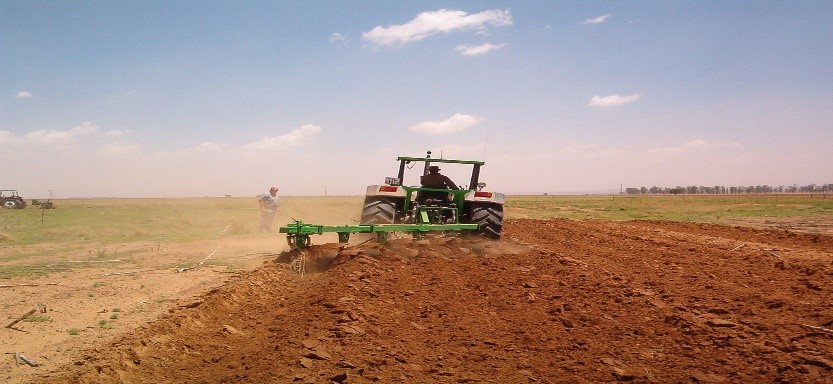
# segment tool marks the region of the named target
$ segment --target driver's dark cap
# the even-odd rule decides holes
[[[441,169],[438,166],[434,165],[430,166],[428,168],[429,171],[438,171]]]

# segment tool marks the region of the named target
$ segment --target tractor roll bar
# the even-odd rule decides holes
[[[442,159],[440,158],[431,158],[431,151],[428,151],[426,157],[398,157],[397,159],[400,163],[398,175],[399,185],[401,186],[403,182],[405,169],[406,164],[413,162],[425,162],[423,174],[427,173],[427,168],[433,163],[449,163],[458,164],[473,165],[473,169],[470,183],[468,189],[471,190],[475,190],[479,181],[480,167],[486,163],[482,161],[472,160]]]

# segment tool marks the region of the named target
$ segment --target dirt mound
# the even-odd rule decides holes
[[[197,301],[182,303],[163,318],[137,330],[113,344],[92,350],[66,369],[40,377],[41,383],[168,382],[215,383],[250,382],[349,383],[390,382],[580,383],[585,382],[830,382],[833,375],[833,335],[823,331],[833,325],[833,270],[830,236],[798,235],[783,232],[661,222],[623,222],[554,220],[508,220],[500,243],[453,238],[397,239],[385,245],[371,242],[346,248],[333,244],[314,246],[303,253],[290,253],[207,294]],[[301,266],[309,273],[303,276],[290,270]]]

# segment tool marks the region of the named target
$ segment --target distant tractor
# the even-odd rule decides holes
[[[3,208],[12,209],[23,209],[27,204],[25,200],[20,196],[16,190],[0,190],[0,204]]]
[[[473,160],[456,160],[437,158],[432,158],[429,150],[426,157],[398,157],[399,165],[398,177],[387,177],[384,185],[372,185],[367,187],[361,219],[361,225],[396,224],[477,224],[477,229],[473,232],[489,238],[499,239],[502,231],[505,196],[501,193],[482,191],[486,184],[479,181],[480,169],[486,162]],[[428,175],[430,166],[437,163],[449,164],[472,165],[472,170],[469,184],[458,189],[430,188],[423,186],[406,186],[404,182],[405,170],[411,163],[423,163],[422,176]]]

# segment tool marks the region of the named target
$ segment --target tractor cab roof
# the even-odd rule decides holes
[[[398,157],[396,161],[405,161],[406,163],[415,162],[445,163],[467,164],[476,165],[483,165],[486,163],[482,161],[472,160],[464,160],[450,159],[418,157]]]
[[[430,150],[425,157],[407,157],[401,156],[396,159],[400,163],[399,168],[398,177],[392,180],[393,185],[402,185],[405,173],[406,164],[409,164],[413,162],[420,162],[425,163],[424,166],[423,174],[427,174],[430,166],[434,163],[448,163],[455,164],[472,165],[471,177],[468,189],[473,190],[479,185],[480,167],[484,165],[486,162],[475,160],[460,160],[454,159],[432,158]]]

